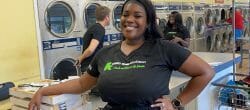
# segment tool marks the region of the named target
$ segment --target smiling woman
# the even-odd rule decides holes
[[[87,73],[80,78],[56,85],[40,89],[33,97],[29,105],[31,110],[35,107],[40,105],[41,96],[68,93],[80,93],[88,90],[95,85],[99,89],[102,100],[108,103],[103,110],[167,110],[180,109],[198,95],[211,79],[214,73],[210,66],[198,57],[194,55],[189,51],[177,45],[161,39],[161,35],[157,29],[156,22],[156,14],[153,6],[150,0],[127,0],[122,7],[121,28],[123,34],[124,40],[118,43],[101,49],[95,56],[87,70]],[[173,70],[177,70],[191,77],[192,78],[183,92],[179,94],[177,98],[171,101],[169,98],[163,98],[164,95],[168,95],[170,93],[169,86],[170,77]]]

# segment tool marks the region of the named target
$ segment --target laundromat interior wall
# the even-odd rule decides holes
[[[33,4],[33,0],[1,0],[0,11],[1,15],[0,20],[0,62],[0,82],[12,81],[16,83],[16,84],[25,82],[28,78],[30,81],[40,79],[39,60],[37,42],[36,35],[35,22]]]

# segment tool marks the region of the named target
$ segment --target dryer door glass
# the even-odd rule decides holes
[[[205,20],[206,25],[211,25],[211,21],[212,22],[211,20],[212,16],[212,12],[211,9],[208,9],[206,13]]]
[[[66,3],[61,2],[57,2],[48,7],[48,9],[46,11],[46,24],[51,33],[59,37],[64,37],[62,36],[69,33],[73,30],[74,24],[74,14],[72,10]]]
[[[118,5],[114,10],[113,15],[114,20],[113,24],[118,31],[121,31],[120,19],[122,12],[121,13],[122,8],[122,4]]]
[[[221,22],[224,23],[226,19],[226,12],[223,8],[221,11]]]
[[[204,29],[203,24],[204,26],[204,21],[202,17],[199,17],[197,21],[196,22],[196,28],[195,29],[197,34],[203,34],[204,30],[203,27]],[[202,37],[204,36],[200,36],[198,37]]]
[[[89,4],[85,10],[85,19],[87,27],[88,28],[94,24],[96,23],[96,18],[95,14],[96,8],[100,5],[98,4],[90,4],[90,6]]]
[[[167,23],[166,19],[159,19],[159,27],[161,32],[163,32],[166,27]]]
[[[186,26],[189,32],[191,33],[192,31],[193,23],[193,19],[190,17],[188,17],[186,21],[184,22],[186,22]]]
[[[74,76],[78,75],[79,71],[76,67],[75,65],[74,67],[75,60],[73,59],[68,58],[64,59],[57,63],[53,66],[52,71],[50,78],[55,80],[60,79],[60,80],[67,79],[69,75],[70,76]]]
[[[214,24],[218,24],[219,22],[220,14],[219,9],[215,9],[215,15],[213,21]]]
[[[248,19],[247,10],[248,9],[243,9],[243,14],[244,20],[247,20]]]

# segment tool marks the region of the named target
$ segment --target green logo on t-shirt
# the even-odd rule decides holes
[[[104,71],[108,71],[112,70],[112,62],[108,62],[108,64],[107,62],[104,68]]]
[[[128,63],[116,62],[108,62],[105,64],[104,71],[117,70],[123,70],[136,69],[145,68],[146,61],[132,61]]]

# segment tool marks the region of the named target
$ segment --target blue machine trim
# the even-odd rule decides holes
[[[116,43],[122,40],[122,33],[116,33],[114,34],[106,34],[104,37],[104,43],[102,44],[109,45],[113,43]]]
[[[169,5],[169,10],[180,10],[181,9],[181,5]]]
[[[43,46],[43,50],[48,50],[59,49],[67,47],[78,47],[82,45],[83,43],[82,39],[81,37],[77,37],[75,38],[70,38],[60,39],[54,40],[42,41]]]
[[[168,7],[163,5],[154,5],[156,11],[157,10],[168,10]]]
[[[202,9],[203,8],[199,6],[195,6],[195,11],[201,11]]]
[[[189,5],[182,5],[182,10],[193,10],[193,7]]]
[[[122,40],[122,33],[117,33],[113,34],[108,34],[104,36],[104,42],[111,41],[112,41]]]
[[[223,64],[216,66],[213,67],[216,73],[217,73],[225,69],[226,68],[227,68],[233,65],[233,60],[231,60]],[[235,64],[242,62],[241,61],[241,56],[237,57],[235,59]]]

